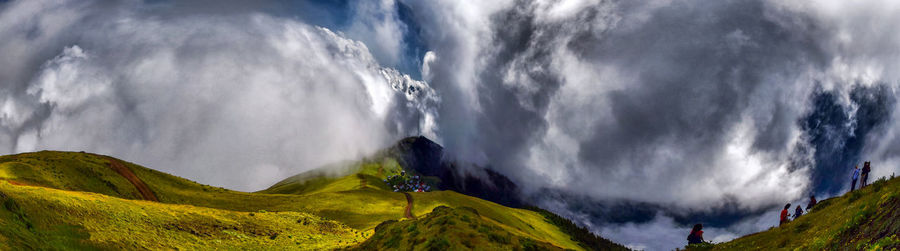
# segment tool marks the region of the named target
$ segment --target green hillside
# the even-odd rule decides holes
[[[495,250],[563,250],[556,246],[506,231],[503,225],[480,216],[479,212],[473,208],[465,207],[455,209],[443,206],[439,206],[419,220],[397,221],[387,221],[377,227],[375,235],[353,249],[368,250],[382,250],[386,249],[405,250],[453,250],[472,249]]]
[[[900,249],[900,195],[900,179],[882,180],[875,181],[872,185],[851,193],[819,202],[810,213],[780,227],[774,227],[766,231],[742,237],[729,242],[697,249],[732,250],[889,250]]]
[[[393,192],[382,180],[405,169],[395,160],[387,157],[371,159],[313,171],[289,178],[263,191],[252,193],[233,191],[201,184],[106,156],[85,153],[45,151],[0,157],[0,199],[4,205],[0,210],[0,243],[9,243],[1,249],[54,249],[60,247],[74,247],[108,249],[131,249],[138,248],[161,249],[213,247],[228,249],[283,249],[321,249],[407,246],[424,247],[414,243],[420,240],[433,240],[442,230],[451,229],[456,235],[435,241],[455,247],[476,244],[482,247],[528,246],[578,250],[593,249],[625,249],[600,237],[603,242],[587,244],[574,236],[569,226],[547,217],[545,212],[511,208],[451,191],[409,193],[409,201],[404,193]],[[413,225],[421,227],[421,235],[392,237],[395,226],[408,228]],[[453,218],[453,222],[463,222],[462,216],[470,222],[456,226],[434,225],[436,218]],[[492,235],[479,232],[483,225]],[[322,170],[342,170],[336,173],[329,173]],[[408,242],[392,243],[391,238]],[[479,228],[465,228],[470,223]],[[441,214],[442,210],[449,210],[449,214]]]
[[[609,241],[600,246],[591,246],[580,243],[567,234],[540,213],[530,210],[506,207],[498,204],[473,197],[460,194],[453,191],[436,191],[421,193],[408,193],[412,201],[411,210],[412,215],[424,215],[428,214],[438,207],[466,207],[479,212],[479,217],[486,221],[492,222],[497,229],[501,229],[514,237],[548,243],[554,246],[566,249],[580,250],[594,248],[605,249],[616,248],[625,249]],[[389,197],[399,195],[403,198],[401,193],[393,192],[382,180],[390,175],[396,175],[403,171],[415,176],[415,171],[402,168],[396,160],[390,157],[384,157],[380,159],[368,159],[345,170],[348,175],[336,177],[323,174],[322,171],[316,170],[294,176],[276,184],[260,193],[287,193],[305,196],[319,196],[325,199],[330,194],[356,194],[365,191],[367,195],[358,199]],[[368,245],[385,244],[379,242],[375,242]],[[345,216],[333,215],[333,217],[340,218]],[[363,219],[367,219],[367,215],[362,215]],[[385,221],[378,219],[378,224]],[[382,246],[387,249],[392,246]],[[374,234],[379,237],[379,232]]]
[[[7,181],[0,181],[0,199],[4,207],[0,211],[0,243],[8,244],[2,248],[11,250],[34,249],[38,250],[71,248],[127,250],[139,248],[144,249],[279,249],[284,248],[313,250],[351,246],[365,239],[362,233],[339,222],[325,219],[304,212],[242,212],[201,207],[122,199],[95,193],[77,192],[32,186],[14,185]]]

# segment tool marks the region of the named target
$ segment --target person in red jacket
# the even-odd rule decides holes
[[[780,217],[780,222],[779,226],[780,226],[788,222],[789,220],[788,215],[789,217],[789,211],[788,211],[791,205],[789,202],[788,204],[786,204],[784,208],[781,212]]]
[[[702,235],[703,233],[702,228],[702,224],[696,224],[693,228],[687,239],[689,243],[687,244],[699,244],[703,242],[704,241]]]

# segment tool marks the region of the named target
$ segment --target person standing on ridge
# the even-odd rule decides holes
[[[803,210],[800,205],[798,205],[795,210],[795,214],[793,216],[794,220],[798,219],[803,213]]]
[[[704,241],[702,235],[703,233],[702,228],[702,224],[696,224],[687,238],[689,246],[691,244],[699,244],[703,242]]]
[[[814,195],[811,195],[810,198],[810,200],[806,208],[807,211],[811,210],[815,205],[816,205],[817,201]]]
[[[784,208],[781,212],[780,217],[780,221],[779,226],[780,226],[788,222],[789,220],[788,216],[789,216],[788,208],[789,209],[791,205],[789,202],[788,204],[786,204]]]
[[[856,184],[860,174],[860,171],[857,164],[857,166],[855,166],[851,177],[852,179],[851,188],[850,192],[854,191]]]
[[[869,178],[869,174],[871,170],[870,163],[870,161],[866,161],[865,163],[864,161],[864,166],[862,169],[862,175],[861,179],[860,188],[861,188],[867,185],[867,179]]]

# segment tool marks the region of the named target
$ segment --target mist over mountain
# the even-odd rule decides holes
[[[874,178],[900,172],[900,128],[893,123],[900,114],[895,108],[900,66],[900,5],[891,1],[844,2],[818,0],[796,1],[583,0],[423,1],[396,0],[376,1],[56,1],[0,1],[0,155],[49,149],[96,152],[120,157],[204,183],[246,191],[259,190],[296,173],[371,154],[409,136],[423,135],[441,146],[441,156],[460,175],[454,184],[503,183],[520,191],[522,201],[556,212],[624,244],[657,250],[675,248],[691,224],[704,221],[711,227],[709,239],[725,240],[773,226],[777,207],[813,194],[825,198],[848,191],[850,167],[872,160]]]

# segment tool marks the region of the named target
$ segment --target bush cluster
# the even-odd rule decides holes
[[[427,184],[423,181],[419,175],[414,175],[410,176],[405,174],[404,172],[399,175],[392,175],[383,180],[387,184],[392,188],[394,192],[427,192],[431,190],[431,186]]]

